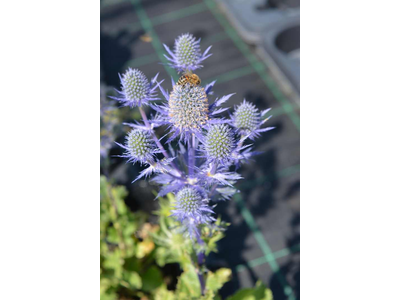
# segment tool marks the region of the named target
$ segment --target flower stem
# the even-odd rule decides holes
[[[204,275],[202,269],[203,266],[205,262],[205,253],[206,252],[202,251],[197,254],[198,267],[199,265],[197,273],[201,289],[201,294],[204,295],[205,293],[205,282]],[[205,246],[204,242],[201,238],[200,234],[196,234],[197,239],[198,243],[201,247],[204,247]]]
[[[145,124],[145,125],[151,133],[152,136],[158,147],[161,151],[165,158],[168,159],[169,157],[168,153],[167,152],[157,137],[153,129],[152,129],[147,117],[142,107],[139,107],[139,110],[141,114],[143,120]],[[173,161],[172,160],[171,164],[178,173],[182,176],[182,174]]]
[[[192,138],[188,141],[188,173],[189,175],[193,175],[194,171],[195,161],[195,136],[196,135],[192,134]]]

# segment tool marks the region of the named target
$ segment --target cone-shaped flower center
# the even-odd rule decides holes
[[[206,138],[205,147],[207,154],[210,158],[219,160],[223,160],[229,157],[232,152],[234,145],[234,140],[233,135],[230,128],[225,124],[220,124],[216,125],[213,125],[208,131]]]
[[[174,125],[184,131],[192,130],[201,128],[208,120],[208,101],[205,89],[199,86],[194,87],[188,84],[183,86],[179,85],[175,85],[170,95],[169,102],[169,114]]]
[[[260,122],[260,117],[261,119],[260,113],[257,108],[253,105],[247,102],[244,102],[235,110],[234,115],[234,126],[238,129],[244,130],[248,130],[252,131],[253,130],[257,127]]]
[[[150,134],[146,131],[135,129],[130,132],[127,139],[127,147],[129,151],[132,156],[137,158],[142,159],[149,156],[152,153],[154,146],[152,142]]]
[[[176,198],[176,203],[177,209],[185,213],[190,214],[195,213],[199,208],[200,207],[202,198],[198,191],[193,188],[189,187],[185,187],[177,193]]]
[[[192,34],[184,34],[179,37],[176,41],[175,46],[175,53],[177,60],[177,62],[181,65],[185,65],[187,66],[196,64],[198,60],[201,55],[199,46]]]
[[[140,101],[146,98],[149,92],[149,83],[147,79],[144,74],[140,71],[136,69],[128,69],[121,79],[123,91],[127,100],[132,101]]]

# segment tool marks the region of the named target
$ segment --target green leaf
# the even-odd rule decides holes
[[[168,256],[168,252],[166,248],[162,247],[158,247],[156,250],[155,255],[155,257],[157,265],[161,266],[161,267],[165,266]]]
[[[138,273],[133,271],[131,272],[125,272],[124,277],[124,278],[130,285],[133,289],[141,289],[142,287],[142,280]]]
[[[100,293],[102,294],[106,292],[112,284],[111,280],[107,278],[101,278],[100,283]]]
[[[232,272],[230,269],[226,268],[221,268],[214,273],[212,272],[208,272],[206,283],[206,288],[207,290],[211,290],[216,292],[220,289],[221,289],[224,284],[229,281]]]
[[[154,242],[149,239],[145,239],[144,241],[140,242],[137,246],[136,253],[136,257],[140,259],[150,254],[152,250],[156,247],[155,246]]]
[[[114,300],[118,299],[118,297],[116,293],[111,291],[108,291],[105,293],[100,294],[100,300]]]
[[[107,230],[107,240],[111,243],[117,244],[119,242],[119,238],[116,230],[114,227],[109,227]]]
[[[126,258],[123,266],[126,271],[134,271],[139,272],[140,268],[140,263],[138,259],[134,256],[128,258]]]
[[[200,297],[201,296],[201,292],[200,285],[196,270],[195,269],[193,265],[187,265],[186,269],[182,274],[178,281],[177,288],[178,299],[190,299],[194,298],[196,299]]]
[[[100,283],[100,299],[103,300],[113,300],[117,299],[117,295],[115,292],[115,287],[112,286],[114,285],[113,283],[110,279],[106,278],[101,278]]]
[[[165,285],[163,285],[157,289],[154,294],[154,300],[175,300],[174,294],[172,291],[168,291]]]
[[[160,271],[156,266],[152,266],[146,271],[142,277],[143,281],[143,283],[142,290],[150,292],[161,286],[163,283],[163,279],[162,275]]]
[[[261,281],[257,281],[256,286],[253,288],[248,288],[240,290],[232,296],[227,298],[227,300],[273,300],[273,296],[271,290],[266,287]]]
[[[116,251],[111,252],[106,256],[104,256],[103,266],[106,270],[107,269],[113,270],[114,276],[119,277],[121,277],[122,273],[122,266],[124,262],[122,258],[121,257],[121,253],[119,249],[114,250]]]

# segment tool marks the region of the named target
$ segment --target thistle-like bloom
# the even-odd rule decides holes
[[[119,75],[121,82],[121,91],[116,90],[121,95],[118,97],[110,97],[120,102],[121,102],[123,106],[128,106],[133,107],[137,106],[148,105],[148,101],[160,100],[156,96],[155,91],[158,85],[155,85],[158,74],[152,79],[150,83],[146,77],[141,71],[137,69],[133,69],[129,68],[123,75]]]
[[[126,150],[122,157],[128,158],[128,162],[134,162],[132,163],[140,162],[140,164],[146,163],[149,164],[154,164],[154,155],[159,152],[149,132],[149,131],[137,129],[133,129],[126,137],[125,145],[117,144]]]
[[[209,105],[208,99],[212,92],[212,88],[215,82],[212,82],[204,88],[200,86],[180,85],[173,83],[173,88],[170,95],[159,85],[161,91],[167,102],[160,106],[152,105],[152,108],[158,112],[158,116],[152,120],[153,126],[165,125],[169,126],[171,135],[167,142],[169,143],[178,136],[187,142],[194,133],[198,139],[202,140],[201,128],[207,128],[214,124],[226,123],[230,121],[218,118],[217,116],[230,108],[220,108],[220,106],[230,98],[233,94],[227,95],[215,100],[215,102]]]
[[[176,201],[172,216],[176,217],[182,224],[185,230],[189,235],[192,238],[194,234],[199,235],[198,226],[201,224],[210,224],[208,223],[215,220],[210,214],[214,213],[208,204],[208,199],[205,199],[201,192],[197,189],[193,187],[183,187],[176,195]]]
[[[244,100],[235,110],[231,118],[232,124],[240,135],[245,136],[253,140],[260,135],[261,132],[265,132],[274,129],[274,127],[260,128],[269,118],[262,120],[261,119],[270,109],[265,110],[261,112],[251,103]]]
[[[208,120],[208,99],[204,88],[200,86],[193,87],[189,85],[175,85],[169,97],[169,115],[174,126],[182,132],[193,131],[197,130],[204,126]]]
[[[204,143],[204,147],[208,161],[213,162],[221,163],[224,165],[228,163],[232,158],[231,156],[235,146],[235,139],[233,133],[231,129],[228,125],[224,124],[211,125],[206,135]]]
[[[169,47],[164,44],[166,50],[170,56],[164,55],[170,62],[168,65],[174,68],[179,72],[184,71],[193,71],[202,67],[201,63],[212,54],[207,54],[211,48],[211,45],[202,55],[200,48],[200,39],[196,40],[192,34],[186,33],[178,37],[175,41],[174,47],[174,51],[172,52]]]

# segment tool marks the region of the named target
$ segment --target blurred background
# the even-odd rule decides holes
[[[128,189],[127,205],[134,211],[140,210],[150,213],[158,207],[152,193],[157,187],[150,182],[143,180],[130,184],[141,169],[138,165],[126,164],[124,160],[114,156],[121,154],[121,150],[114,146],[113,141],[123,142],[125,130],[120,120],[127,122],[141,118],[136,110],[118,109],[118,118],[108,107],[107,95],[113,94],[113,88],[120,88],[118,73],[124,72],[128,67],[139,68],[149,78],[160,72],[159,79],[165,79],[168,90],[171,75],[177,80],[175,71],[159,63],[165,63],[163,43],[171,47],[178,35],[188,32],[201,39],[201,47],[203,51],[211,44],[213,55],[204,62],[204,68],[196,71],[205,84],[217,79],[214,89],[215,96],[237,93],[228,102],[229,107],[238,104],[244,99],[251,101],[261,110],[271,107],[272,118],[267,125],[277,127],[256,141],[256,150],[263,152],[253,161],[239,170],[244,179],[235,186],[242,191],[231,201],[217,205],[216,211],[226,221],[232,223],[226,233],[226,237],[219,242],[219,253],[211,254],[207,261],[208,268],[230,267],[233,272],[233,279],[223,287],[221,294],[226,297],[242,287],[252,287],[259,278],[272,289],[275,299],[299,299],[300,276],[300,118],[299,84],[300,80],[300,0],[101,0],[101,92],[102,112],[107,111],[108,122],[101,132],[101,143],[102,157],[101,172]]]

